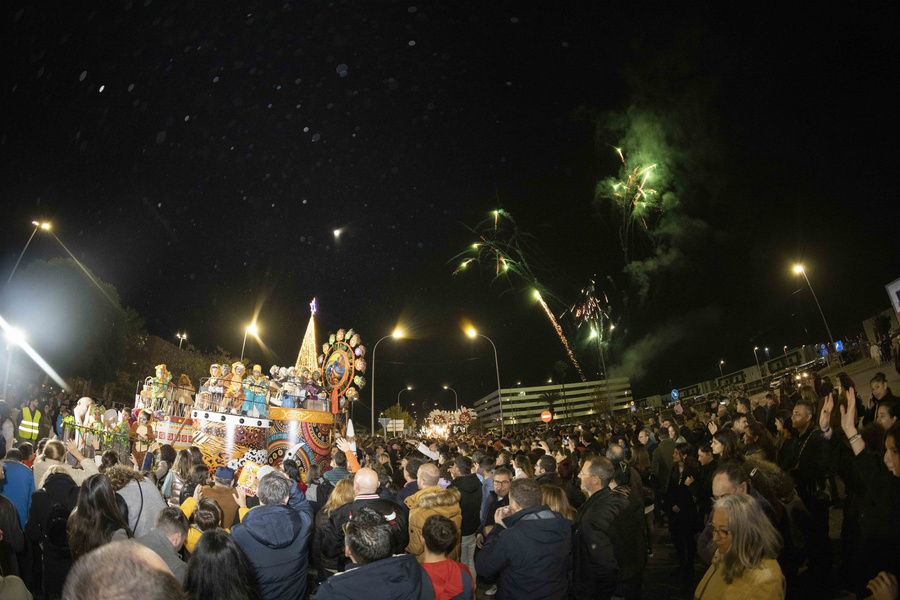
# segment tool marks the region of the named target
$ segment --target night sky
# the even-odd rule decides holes
[[[713,377],[722,358],[728,371],[753,364],[752,349],[828,341],[814,301],[790,267],[802,260],[837,339],[860,331],[862,321],[889,306],[883,285],[899,277],[891,135],[897,54],[886,21],[870,15],[786,13],[739,16],[632,10],[632,5],[578,7],[564,3],[372,2],[210,4],[149,1],[98,5],[76,2],[41,6],[7,1],[0,14],[9,43],[3,75],[0,196],[5,210],[0,271],[6,279],[36,220],[50,220],[59,239],[146,319],[148,332],[173,341],[180,330],[200,349],[228,348],[238,355],[244,329],[259,306],[259,325],[270,356],[249,340],[247,355],[265,365],[294,363],[315,295],[321,344],[327,331],[353,327],[369,349],[400,322],[415,339],[383,342],[377,350],[377,404],[381,411],[407,383],[417,388],[402,401],[453,403],[451,384],[467,406],[495,388],[493,355],[486,341],[471,342],[461,331],[466,319],[497,343],[503,387],[544,383],[565,352],[547,320],[519,279],[494,279],[490,264],[451,277],[476,225],[500,206],[536,239],[533,263],[541,283],[559,299],[551,306],[559,316],[591,276],[623,282],[621,251],[609,208],[593,204],[596,183],[617,174],[621,126],[637,113],[658,116],[675,156],[666,189],[677,193],[688,230],[677,241],[683,260],[653,277],[645,301],[633,300],[614,351],[638,398]],[[586,371],[597,372],[596,353],[565,317],[563,323]],[[38,233],[22,263],[63,254],[53,239]]]

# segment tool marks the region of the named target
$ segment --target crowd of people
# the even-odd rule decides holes
[[[676,550],[671,579],[695,598],[828,598],[840,589],[846,598],[897,598],[900,559],[895,551],[900,538],[900,407],[880,372],[863,391],[843,372],[832,380],[820,377],[797,389],[769,393],[760,403],[743,396],[666,410],[629,423],[607,421],[450,436],[440,440],[336,437],[328,465],[312,464],[305,474],[293,460],[260,468],[250,485],[237,488],[235,471],[225,466],[210,472],[199,451],[150,443],[142,460],[122,461],[121,452],[106,450],[88,458],[75,440],[62,441],[41,426],[54,403],[33,399],[18,408],[0,400],[3,464],[0,482],[0,598],[161,598],[276,600],[351,598],[372,599],[475,598],[476,588],[497,599],[635,599],[645,597],[645,567],[666,536]],[[841,536],[835,545],[829,536],[829,519],[836,508],[842,509]]]

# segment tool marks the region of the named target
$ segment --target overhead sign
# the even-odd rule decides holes
[[[553,417],[551,412],[549,411],[543,411],[541,414],[541,418],[543,422],[547,423],[551,421]]]
[[[671,397],[675,400],[677,400],[679,398],[679,394],[677,389],[673,389],[671,392]]]

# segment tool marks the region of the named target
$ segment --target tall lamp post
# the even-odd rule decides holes
[[[31,222],[35,227],[18,258],[10,275],[6,283],[9,284],[23,256],[35,235],[39,229],[49,230],[51,226],[50,223],[33,221]]]
[[[456,410],[458,411],[459,410],[458,405],[458,396],[456,391],[452,388],[448,386],[444,385],[442,389],[447,390],[454,392]]]
[[[763,375],[760,365],[757,353],[758,349],[758,347],[754,347],[753,352],[754,350],[754,355],[758,369],[760,377],[761,379]]]
[[[723,370],[724,360],[720,360],[718,366],[719,366],[720,374],[721,377],[724,377]]]
[[[177,332],[176,336],[179,340],[179,349],[181,349],[183,341],[187,339],[187,337],[186,333],[182,334]]]
[[[471,327],[467,329],[466,333],[470,338],[481,337],[489,341],[492,347],[494,352],[498,391],[498,401],[500,409],[501,433],[501,437],[505,436],[505,428],[503,415],[502,394],[500,383],[499,369],[499,365],[496,346],[492,340],[486,336],[477,332],[475,329]]]
[[[15,328],[9,328],[6,333],[7,345],[6,344],[7,354],[7,363],[5,373],[3,388],[3,398],[7,398],[8,379],[13,353],[16,347],[21,346],[25,340],[25,335],[22,330]]]
[[[243,340],[240,360],[242,362],[244,354],[245,346],[248,333],[253,335],[254,337],[258,337],[258,329],[254,320],[245,330]]]
[[[411,385],[407,385],[406,387],[401,389],[398,393],[397,398],[397,404],[399,408],[400,402],[400,397],[403,391],[410,391],[413,389]]]
[[[820,304],[806,273],[804,267],[800,264],[796,264],[794,267],[795,274],[802,274],[816,303],[826,329],[832,348],[834,348],[834,340]],[[836,352],[840,364],[843,365],[840,353]]]
[[[375,387],[375,353],[380,342],[390,337],[396,339],[403,338],[403,332],[399,327],[394,330],[392,334],[383,337],[376,342],[373,348],[372,353],[371,368],[372,372],[371,379],[371,425],[372,431],[375,431],[374,424],[375,420],[374,416],[375,410],[375,393],[374,395]],[[399,401],[399,395],[398,397],[398,403]]]

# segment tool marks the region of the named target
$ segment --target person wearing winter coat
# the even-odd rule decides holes
[[[36,488],[39,487],[46,473],[51,467],[59,466],[65,469],[76,485],[81,485],[88,477],[99,472],[96,463],[91,459],[87,459],[81,454],[73,441],[68,441],[68,450],[83,468],[77,469],[70,466],[66,461],[67,446],[58,440],[50,440],[45,446],[41,458],[34,463],[32,470]]]
[[[363,598],[367,600],[420,600],[434,597],[434,589],[424,570],[411,554],[393,554],[394,528],[382,513],[371,506],[363,505],[353,514],[353,519],[346,524],[346,531],[344,551],[357,566],[332,576],[319,587],[313,596],[313,600],[347,600]]]
[[[480,511],[482,496],[482,483],[477,474],[472,471],[473,464],[471,459],[465,456],[458,456],[449,470],[454,477],[449,487],[460,491],[459,504],[462,516],[462,522],[460,530],[461,538],[461,553],[460,562],[467,566],[471,575],[475,576],[474,558],[477,532],[480,525]]]
[[[40,553],[36,552],[36,563],[42,565],[42,590],[47,597],[54,598],[61,596],[65,577],[72,565],[72,558],[66,530],[68,516],[77,505],[80,487],[62,466],[57,466],[45,475],[40,488],[33,493],[29,515],[24,530],[25,536],[30,539],[35,549],[40,548]]]
[[[520,479],[511,484],[509,493],[510,501],[509,506],[497,509],[495,520],[496,525],[488,535],[476,560],[477,573],[488,579],[497,579],[497,599],[539,598],[564,600],[568,593],[568,576],[571,560],[571,522],[542,503],[541,485],[533,479]]]
[[[307,591],[308,542],[312,528],[313,516],[312,508],[300,488],[278,471],[264,476],[259,482],[257,494],[261,504],[248,511],[239,524],[233,526],[230,531],[235,540],[247,555],[255,569],[262,593],[266,600],[293,600],[305,598]]]
[[[124,500],[127,506],[127,517],[128,525],[136,538],[147,534],[154,528],[158,514],[168,506],[156,486],[139,472],[125,465],[114,465],[105,471],[116,494]]]
[[[582,487],[590,497],[579,509],[579,516],[572,533],[572,563],[573,567],[570,597],[574,600],[607,600],[615,596],[626,597],[627,591],[640,588],[636,582],[641,576],[646,560],[646,547],[641,545],[640,540],[646,540],[644,533],[645,523],[637,518],[629,505],[629,499],[624,488],[611,489],[610,484],[615,474],[615,469],[610,460],[600,455],[585,462],[579,475]]]
[[[421,466],[418,471],[418,479],[419,491],[405,500],[406,505],[410,509],[408,525],[409,529],[409,542],[406,550],[415,555],[417,560],[421,563],[424,558],[424,545],[421,540],[421,533],[426,519],[433,514],[439,514],[448,518],[455,523],[459,530],[462,525],[462,514],[459,503],[461,495],[459,490],[455,488],[443,489],[438,483],[440,476],[439,470],[434,464],[426,463]],[[448,558],[458,561],[460,557],[461,537],[457,548]]]
[[[347,563],[345,552],[344,526],[350,521],[351,515],[355,514],[364,506],[368,506],[383,515],[392,526],[393,553],[402,553],[409,542],[406,512],[395,502],[381,498],[376,493],[378,486],[378,476],[372,469],[363,468],[355,474],[353,484],[355,500],[334,509],[322,526],[321,556],[323,561],[336,563],[339,571],[343,571]]]

